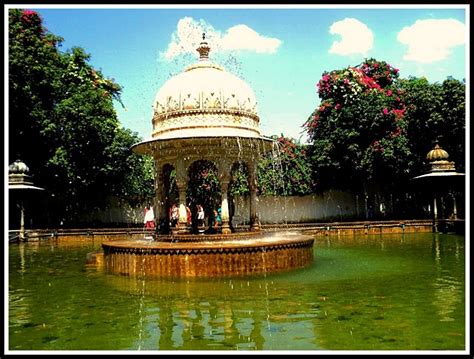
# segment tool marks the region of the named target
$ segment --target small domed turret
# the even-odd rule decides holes
[[[444,150],[440,147],[438,143],[436,143],[434,149],[428,152],[426,159],[430,162],[431,166],[431,172],[451,171],[455,171],[455,166],[454,162],[448,160],[449,156],[448,152]]]
[[[25,188],[42,190],[42,188],[37,187],[33,186],[32,177],[29,173],[30,171],[29,167],[22,161],[18,159],[16,161],[9,165],[9,189],[15,189],[20,188],[25,189]]]
[[[446,160],[449,158],[449,154],[444,150],[440,147],[438,143],[436,143],[434,149],[433,149],[427,153],[426,159],[431,162],[434,161],[442,160]]]
[[[27,174],[29,173],[29,169],[27,165],[23,162],[21,160],[17,159],[16,161],[9,165],[9,173],[12,174]]]

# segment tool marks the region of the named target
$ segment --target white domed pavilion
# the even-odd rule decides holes
[[[160,221],[167,221],[169,203],[166,203],[166,186],[163,174],[165,168],[174,168],[176,172],[176,180],[179,196],[179,233],[190,232],[186,225],[186,191],[188,184],[190,167],[195,161],[204,160],[212,162],[217,169],[222,195],[222,233],[230,233],[229,219],[228,186],[231,179],[231,169],[235,162],[243,163],[247,166],[249,175],[248,180],[250,191],[250,230],[260,230],[257,212],[256,180],[257,162],[262,155],[271,150],[273,141],[260,134],[256,97],[252,89],[245,81],[226,71],[220,66],[209,61],[209,47],[203,34],[203,40],[197,50],[200,56],[198,63],[186,67],[183,72],[169,79],[157,92],[153,108],[153,127],[151,139],[132,146],[132,150],[137,153],[153,156],[155,163],[155,186],[156,194],[155,203]]]

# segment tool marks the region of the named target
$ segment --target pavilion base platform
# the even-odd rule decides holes
[[[242,236],[220,235],[226,239],[218,239],[219,235],[212,239],[196,241],[189,241],[190,236],[184,240],[140,240],[108,241],[102,243],[104,253],[103,263],[107,272],[121,275],[151,277],[199,277],[236,276],[279,272],[309,266],[313,261],[313,237],[290,232],[257,236],[251,234],[252,238],[246,238]]]

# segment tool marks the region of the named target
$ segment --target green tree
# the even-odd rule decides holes
[[[455,160],[457,170],[462,172],[466,171],[465,157],[466,153],[466,125],[465,82],[449,78],[442,82],[442,91],[441,114],[444,119],[442,133],[438,138],[441,143],[445,144],[445,148],[450,155],[451,160]]]
[[[309,160],[307,156],[307,146],[281,134],[280,136],[273,135],[271,137],[276,143],[274,150],[268,153],[258,162],[257,183],[257,190],[259,195],[278,196],[289,196],[310,194],[313,190],[313,186],[311,168]],[[232,196],[240,196],[249,194],[248,180],[248,167],[242,163],[236,163],[232,169],[232,180],[229,186],[229,191]]]
[[[406,104],[407,128],[410,149],[414,157],[414,170],[412,174],[416,175],[426,171],[426,154],[433,148],[436,141],[449,153],[450,159],[455,161],[457,169],[461,171],[465,171],[465,83],[451,78],[445,80],[442,84],[436,83],[429,83],[426,78],[411,78],[400,81],[399,85],[403,100]]]
[[[47,32],[38,13],[33,11],[14,9],[9,11],[9,112],[10,162],[19,157],[29,165],[37,184],[47,189],[47,193],[51,195],[49,211],[53,221],[65,220],[73,226],[76,215],[106,206],[108,197],[113,195],[133,203],[153,195],[153,182],[151,161],[130,152],[130,146],[139,140],[138,136],[121,127],[114,109],[113,100],[120,100],[121,87],[112,80],[106,78],[89,64],[90,56],[80,48],[74,48],[64,53],[59,51],[62,39]]]
[[[398,76],[398,70],[385,62],[369,59],[357,66],[322,74],[322,78],[318,83],[318,93],[322,101],[320,107],[315,110],[305,124],[311,143],[309,154],[311,158],[317,190],[324,190],[334,188],[359,190],[380,183],[387,185],[406,179],[407,175],[406,169],[412,166],[411,155],[406,134],[405,106],[396,87]]]
[[[155,194],[154,187],[154,175],[155,171],[153,158],[150,156],[139,155],[131,152],[130,149],[132,145],[139,142],[143,139],[129,129],[121,128],[117,128],[114,140],[108,147],[108,153],[112,161],[113,167],[109,167],[108,180],[110,184],[109,192],[118,198],[123,202],[134,206],[148,202],[153,202]]]
[[[48,148],[48,138],[43,135],[43,130],[49,126],[48,121],[56,103],[56,99],[59,94],[60,82],[58,74],[61,70],[61,56],[57,49],[62,39],[46,32],[42,25],[41,19],[35,11],[14,9],[9,12],[9,104],[9,163],[13,162],[18,156],[29,165],[32,172],[40,177],[45,170],[43,166],[49,157]]]
[[[311,175],[311,168],[306,154],[307,146],[301,144],[290,138],[282,136],[271,136],[277,142],[277,150],[270,153],[261,160],[258,165],[258,187],[260,195],[286,196],[299,195],[303,195],[311,193],[313,189],[313,185]]]
[[[229,192],[231,196],[244,196],[249,194],[248,177],[248,169],[246,165],[241,162],[236,162],[231,170],[231,181],[229,185]]]
[[[465,140],[465,84],[450,77],[442,83],[431,84],[424,78],[400,79],[397,69],[382,61],[369,59],[356,66],[324,73],[317,85],[321,104],[311,115],[305,124],[310,140],[309,154],[318,191],[337,188],[352,190],[356,193],[364,193],[369,202],[389,196],[383,202],[398,203],[398,208],[412,208],[416,203],[416,193],[407,193],[413,190],[410,179],[426,171],[426,154],[433,148],[436,141],[450,153],[451,159],[456,161],[457,170],[464,170]]]

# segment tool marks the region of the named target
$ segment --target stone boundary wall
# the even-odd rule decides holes
[[[261,224],[292,223],[309,223],[319,221],[324,221],[337,220],[341,221],[345,218],[354,218],[365,214],[364,205],[364,201],[357,201],[356,196],[347,192],[330,190],[320,195],[314,194],[303,196],[285,196],[287,197],[262,196],[258,197],[257,208]],[[236,197],[234,200],[235,209],[233,219],[233,225],[249,223],[249,201],[248,197]]]
[[[304,226],[300,227],[305,233],[320,236],[338,235],[336,236],[360,235],[402,234],[409,233],[426,233],[433,232],[433,222],[430,220],[408,220],[406,221],[396,221],[374,222],[361,222],[339,223],[338,222],[309,226],[306,230]],[[265,230],[269,230],[273,227],[266,225],[268,226],[264,226]],[[292,228],[299,228],[296,226]]]
[[[345,218],[359,218],[365,215],[364,201],[359,199],[351,193],[331,190],[320,195],[314,194],[303,196],[291,196],[283,197],[263,196],[257,197],[259,219],[261,223],[294,223],[338,220],[341,221]],[[143,209],[145,205],[133,208],[127,205],[121,204],[114,198],[110,198],[107,209],[95,211],[79,216],[78,220],[87,223],[93,223],[104,224],[104,228],[107,224],[136,225],[142,225],[144,216]],[[249,223],[249,196],[234,197],[234,212],[233,221],[234,225]],[[155,214],[159,212],[155,208]]]
[[[318,236],[341,235],[363,235],[417,233],[422,233],[433,232],[433,222],[430,220],[400,220],[402,221],[352,222],[305,223],[295,224],[272,224],[262,225],[262,230],[267,231],[287,230],[289,229],[305,231],[304,233]],[[51,239],[65,241],[101,241],[105,240],[142,239],[150,236],[155,233],[151,230],[146,231],[141,228],[106,228],[102,229],[92,228],[86,228],[84,229],[52,229],[30,230],[26,230],[27,241],[38,241]],[[234,227],[237,232],[243,231],[249,228],[243,225]],[[17,231],[9,231],[9,236],[13,237]]]

